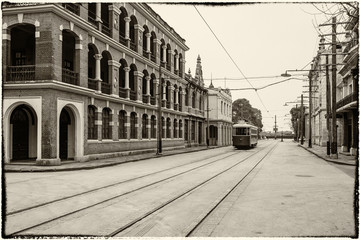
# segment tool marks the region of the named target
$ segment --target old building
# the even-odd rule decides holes
[[[63,159],[82,161],[107,157],[119,156],[121,152],[148,149],[156,149],[157,143],[156,138],[159,120],[162,128],[162,146],[166,148],[205,144],[204,105],[206,90],[201,79],[185,74],[185,53],[188,49],[183,38],[146,4],[142,3],[7,3],[2,5],[3,17],[2,64],[3,82],[3,131],[5,162],[27,159],[33,159],[38,164],[60,164]],[[158,118],[158,105],[161,101],[161,119]]]
[[[232,99],[231,94],[229,89],[223,89],[220,87],[214,88],[212,81],[208,89],[208,100],[207,98],[209,109],[209,145],[221,146],[232,145]]]
[[[358,146],[358,113],[359,115],[358,108],[359,108],[358,101],[359,81],[358,77],[359,67],[359,49],[358,32],[359,24],[358,20],[355,16],[359,15],[355,11],[344,28],[349,32],[346,35],[346,40],[343,48],[343,52],[345,55],[342,62],[344,65],[339,68],[339,73],[341,77],[337,82],[338,93],[336,107],[336,112],[342,116],[342,120],[341,129],[343,133],[340,141],[341,145],[341,151],[355,156]]]

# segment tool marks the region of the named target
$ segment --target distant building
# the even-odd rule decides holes
[[[229,89],[214,88],[212,81],[208,89],[208,95],[209,117],[209,145],[214,146],[221,146],[232,145],[232,99],[231,94]]]
[[[183,38],[145,3],[82,3],[2,3],[3,38],[2,42],[3,118],[4,154],[6,163],[22,160],[35,160],[39,164],[54,165],[61,164],[62,160],[84,161],[94,159],[119,156],[123,151],[154,150],[157,146],[158,123],[161,121],[163,148],[173,148],[206,144],[204,103],[206,93],[200,71],[194,78],[189,74],[185,74],[185,53],[188,49]],[[160,99],[162,116],[158,118],[158,105]]]

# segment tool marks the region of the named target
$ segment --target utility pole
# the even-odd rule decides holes
[[[274,129],[275,133],[275,137],[274,137],[276,141],[277,137],[276,139],[277,135],[276,137],[277,130],[276,121],[276,114],[275,117],[275,125]]]
[[[330,148],[331,138],[330,121],[330,111],[331,107],[330,88],[330,83],[329,74],[328,59],[328,55],[326,55],[326,94],[326,125],[328,134],[327,145],[327,155],[330,156]]]
[[[311,115],[312,117],[312,84],[313,70],[310,70],[310,74],[308,75],[312,76],[309,78],[309,132],[308,147],[311,148],[312,148],[312,126],[311,122],[312,120]]]
[[[160,63],[159,70],[159,77],[158,94],[158,134],[157,139],[158,137],[157,151],[157,155],[161,154],[162,152],[162,121],[161,116],[162,96],[161,92],[162,88],[161,75],[161,65]]]
[[[336,73],[337,75],[336,68],[336,21],[336,17],[333,17],[332,20],[332,71],[332,138],[331,157],[334,158],[338,159],[337,150],[337,138],[336,117]]]
[[[210,135],[209,126],[210,128],[209,123],[209,110],[210,112],[209,107],[209,90],[208,88],[207,95],[207,141],[206,139],[207,143],[207,147],[209,147],[209,137],[210,139],[209,133]]]
[[[304,119],[303,102],[303,94],[301,94],[301,104],[300,115],[301,113],[300,117],[301,131],[300,135],[301,137],[301,145],[303,145],[304,141],[304,135],[303,137],[304,128],[304,124],[303,117]]]

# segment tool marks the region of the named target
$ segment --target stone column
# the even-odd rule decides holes
[[[110,65],[109,80],[110,80],[109,82],[111,91],[111,95],[118,97],[119,95],[119,87],[118,89],[119,82],[119,78],[118,80],[119,73],[120,63],[114,60],[109,60],[108,63],[109,67]]]
[[[175,55],[175,74],[178,74],[179,66],[179,55],[177,55],[179,54]]]
[[[130,67],[124,67],[125,75],[125,88],[124,88],[126,92],[126,99],[130,99],[130,94],[129,81],[129,77]]]
[[[167,56],[166,51],[166,45],[163,45],[162,48],[163,55],[163,59],[161,59],[162,63],[164,63],[165,68],[166,66],[167,57],[166,54]]]
[[[130,114],[132,113],[128,112],[126,114],[126,122],[125,126],[126,130],[126,139],[130,140]]]
[[[150,46],[151,34],[150,33],[146,33],[146,39],[147,43],[146,48],[146,52],[150,53]]]
[[[98,81],[97,86],[97,91],[100,92],[101,92],[101,81],[102,83],[101,74],[101,63],[102,55],[100,54],[95,54],[94,57],[96,61],[95,78],[94,80]]]
[[[119,23],[120,9],[119,9],[113,4],[111,5],[109,5],[109,9],[110,23],[109,22],[111,33],[111,37],[116,40],[119,39]]]
[[[160,49],[161,41],[158,39],[154,39],[154,43],[156,44],[154,48],[156,60],[155,62],[158,64],[162,63],[161,62],[160,57]]]
[[[130,17],[126,17],[124,18],[125,22],[125,34],[126,46],[129,47],[130,47],[130,22],[131,21]]]
[[[175,90],[175,103],[173,103],[177,106],[176,109],[179,110],[178,106],[179,104],[179,90],[177,87]]]
[[[101,4],[102,3],[98,2],[96,4],[96,16],[95,21],[99,31],[101,31],[102,26],[101,13]]]

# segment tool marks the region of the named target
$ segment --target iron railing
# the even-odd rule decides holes
[[[145,50],[147,49],[143,49],[143,56],[147,58],[149,58],[149,53]]]
[[[127,41],[126,41],[125,37],[123,37],[120,33],[119,37],[119,41],[121,44],[126,46],[127,45]]]
[[[166,104],[166,108],[170,108],[170,101],[167,101]]]
[[[137,95],[136,91],[130,90],[130,100],[136,100],[136,95]]]
[[[102,82],[101,85],[101,92],[106,94],[110,94],[110,84],[105,82]]]
[[[111,35],[111,31],[109,25],[107,23],[103,23],[102,26],[101,32],[105,34],[110,37]]]
[[[156,58],[155,55],[151,54],[151,61],[156,62]]]
[[[96,13],[89,11],[88,12],[88,21],[93,24],[96,25]]]
[[[339,100],[336,104],[336,108],[338,109],[352,102],[354,102],[358,101],[358,93],[354,93],[356,92],[352,93],[343,98],[344,99]]]
[[[156,98],[154,97],[150,97],[150,101],[151,105],[156,105]]]
[[[80,13],[80,8],[78,4],[70,3],[63,3],[62,6],[66,9],[76,14],[77,15],[81,14]]]
[[[18,81],[35,80],[35,65],[24,65],[22,66],[8,66],[7,69],[7,81]]]
[[[131,41],[130,42],[130,49],[134,51],[138,50],[136,48],[137,46],[135,45],[137,44]]]
[[[179,111],[182,111],[182,105],[177,106],[179,107]]]
[[[79,74],[71,70],[63,68],[62,71],[62,82],[69,83],[67,84],[79,85]]]
[[[97,82],[99,81],[92,79],[89,78],[88,81],[88,87],[89,89],[98,90],[97,87]]]
[[[171,71],[171,65],[167,64],[166,67],[167,70],[170,71]]]
[[[126,98],[127,97],[127,93],[126,89],[120,87],[119,90],[119,97]]]

